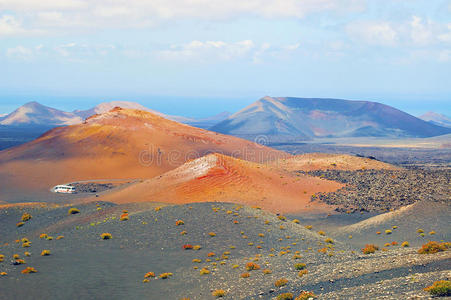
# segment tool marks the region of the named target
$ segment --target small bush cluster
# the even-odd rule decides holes
[[[450,246],[449,243],[440,243],[433,241],[431,241],[421,246],[423,247],[418,250],[418,253],[423,254],[433,254],[439,252],[446,251],[449,247]]]
[[[314,227],[311,225],[306,225],[305,228],[309,230],[310,230]]]
[[[379,251],[379,247],[373,244],[366,244],[364,249],[363,247],[362,250],[363,254],[368,254],[375,253],[378,249]]]
[[[22,221],[25,222],[29,221],[32,217],[32,215],[28,213],[24,213],[21,218]]]
[[[306,264],[304,263],[297,263],[299,264],[295,264],[294,266],[296,270],[302,270],[306,268]]]
[[[154,278],[155,277],[155,273],[153,272],[149,272],[145,274],[144,277],[145,278]]]
[[[51,254],[50,250],[42,250],[41,255],[42,256],[49,256]]]
[[[442,281],[437,281],[435,282],[430,286],[424,289],[426,291],[430,293],[431,295],[440,297],[451,296],[451,281],[447,280],[440,280]]]
[[[217,297],[217,298],[224,297],[226,295],[226,291],[222,290],[223,289],[219,289],[217,290],[216,290],[212,292],[212,296]]]
[[[125,221],[129,220],[129,214],[127,212],[123,212],[125,213],[121,214],[120,219],[120,221]]]
[[[329,238],[326,238],[325,241],[327,243],[334,244],[334,243],[333,239]]]
[[[176,226],[179,226],[184,225],[184,221],[182,220],[177,220],[175,223]]]
[[[108,240],[108,239],[112,239],[112,235],[109,233],[103,233],[99,236],[101,236],[101,239]]]
[[[266,274],[270,274],[273,272],[269,269],[265,269],[261,272],[263,272],[263,274],[268,275]]]
[[[0,276],[7,276],[8,273],[6,272],[0,272]]]
[[[402,241],[401,247],[409,247],[410,245],[408,241],[404,241],[403,243]]]
[[[213,232],[210,232],[207,234],[211,237],[215,237],[216,235],[217,234]]]
[[[4,255],[0,254],[0,262],[3,262],[4,260]]]
[[[71,215],[80,213],[80,210],[76,208],[70,208],[68,211],[68,215]]]
[[[277,296],[277,300],[290,300],[294,299],[294,295],[291,293],[285,293],[281,294]]]
[[[247,271],[258,270],[260,269],[260,266],[257,264],[253,262],[250,262],[246,264],[246,269]]]
[[[192,250],[193,248],[194,247],[190,244],[185,244],[184,246],[183,244],[183,249],[186,250]]]
[[[200,271],[200,275],[205,275],[210,274],[210,270],[209,270],[206,268],[202,268]]]
[[[298,274],[299,277],[303,277],[304,275],[308,274],[308,270],[306,269],[299,271]]]
[[[242,278],[249,278],[250,277],[250,273],[246,272],[244,273],[243,273],[239,276]]]
[[[16,224],[17,227],[21,227],[26,223],[22,222],[19,222],[17,223]]]
[[[38,271],[34,268],[32,267],[28,267],[20,272],[23,274],[26,274],[35,273]]]
[[[167,279],[172,276],[173,276],[173,273],[171,273],[165,272],[167,273],[163,273],[159,275],[159,278],[162,279]]]
[[[389,235],[392,234],[392,230],[387,229],[386,231],[385,229],[385,234]]]
[[[286,285],[288,282],[289,281],[285,278],[281,278],[281,279],[275,281],[274,285],[277,287],[281,287]]]
[[[310,298],[316,299],[316,295],[313,292],[303,291],[299,296],[294,299],[297,300],[305,300],[312,299]]]

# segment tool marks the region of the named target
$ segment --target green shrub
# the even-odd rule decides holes
[[[424,289],[426,291],[430,293],[431,295],[436,296],[451,296],[451,281],[447,280],[440,280],[442,281],[437,281],[433,283],[433,285]]]

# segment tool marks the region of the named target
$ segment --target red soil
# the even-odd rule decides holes
[[[109,201],[117,203],[140,202],[162,202],[178,204],[197,202],[210,202],[214,201],[239,203],[251,206],[258,206],[266,210],[283,213],[292,213],[304,211],[330,211],[331,207],[319,202],[310,202],[311,196],[316,193],[334,191],[344,186],[335,182],[303,175],[297,176],[268,166],[216,154],[213,154],[188,162],[178,168],[152,179],[128,187],[124,189],[102,197],[104,201]]]
[[[78,180],[124,178],[151,178],[176,168],[190,159],[194,159],[209,153],[217,152],[256,162],[263,162],[291,156],[289,154],[256,144],[245,140],[192,127],[165,119],[152,113],[137,110],[116,108],[109,112],[89,118],[84,124],[55,128],[32,142],[0,152],[0,201],[8,201],[8,195],[2,192],[6,190],[34,189],[39,190],[48,189],[54,185]]]

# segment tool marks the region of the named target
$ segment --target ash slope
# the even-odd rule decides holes
[[[234,114],[224,121],[212,127],[211,130],[225,134],[229,134],[249,139],[253,139],[260,135],[268,136],[270,143],[303,140],[321,137],[430,137],[450,133],[451,129],[432,124],[389,106],[375,102],[363,101],[355,101],[334,99],[298,98],[276,98],[267,96]]]
[[[186,163],[179,167],[155,178],[133,185],[114,193],[105,195],[102,199],[116,203],[139,202],[154,201],[152,202],[185,203],[215,201],[228,202],[261,207],[268,211],[285,213],[330,211],[335,207],[311,200],[312,195],[319,193],[326,193],[335,191],[345,186],[335,182],[309,176],[289,173],[274,167],[246,161],[218,154],[211,154]]]
[[[227,292],[226,299],[250,299],[260,297],[272,299],[285,292],[292,292],[296,295],[303,289],[313,291],[322,299],[333,299],[373,297],[405,298],[409,296],[428,296],[422,289],[434,281],[448,275],[450,267],[450,251],[429,255],[419,255],[416,248],[402,248],[398,246],[388,251],[367,255],[351,252],[353,249],[338,241],[333,244],[325,243],[325,237],[310,231],[290,220],[280,220],[276,215],[252,208],[220,203],[203,203],[178,206],[167,206],[156,209],[155,204],[121,205],[99,202],[75,206],[81,210],[78,215],[67,215],[68,206],[26,208],[34,217],[23,226],[10,230],[10,238],[28,238],[31,242],[31,247],[24,249],[20,244],[7,239],[9,244],[0,247],[0,252],[6,259],[0,265],[0,271],[9,275],[0,277],[1,297],[8,299],[59,299],[74,298],[107,299],[116,298],[139,299],[179,299],[185,297],[192,299],[216,299],[211,294],[212,290],[223,289]],[[9,207],[7,211],[1,210],[0,229],[1,236],[6,225],[19,219],[24,210]],[[24,257],[26,264],[18,266],[10,265],[9,258],[15,253],[23,257],[23,251],[31,251],[31,257]],[[166,272],[174,273],[169,279],[158,279],[150,278],[150,282],[143,282],[146,272],[153,272],[157,275]],[[250,278],[241,278],[249,261],[260,265],[260,270],[249,271]],[[305,263],[309,273],[299,278],[295,263]],[[274,287],[274,281],[286,277],[288,284],[280,288]],[[38,272],[34,274],[20,274],[26,266],[35,267]],[[129,213],[129,221],[117,220],[125,208]],[[201,250],[183,250],[183,245],[201,245]],[[112,233],[112,240],[100,240],[100,234],[105,232]],[[53,240],[39,239],[41,232],[53,236]],[[49,249],[52,255],[43,257],[38,254],[44,249]],[[207,268],[211,273],[204,275],[200,274],[200,268]],[[272,270],[271,274],[263,274],[262,269]],[[183,220],[184,224],[177,227],[176,220]]]

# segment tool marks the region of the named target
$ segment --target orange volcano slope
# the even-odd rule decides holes
[[[211,154],[206,156],[190,161],[181,166],[162,175],[137,184],[111,194],[103,196],[101,200],[119,203],[153,201],[179,204],[183,203],[216,201],[223,202],[230,202],[260,207],[273,212],[292,213],[304,211],[328,211],[332,208],[322,203],[310,201],[312,195],[319,192],[333,192],[344,185],[334,182],[304,175],[297,176],[263,165],[218,154]]]
[[[285,159],[285,158],[273,161],[269,163],[272,166],[288,171],[303,171],[326,170],[350,170],[350,171],[366,169],[376,169],[397,170],[399,167],[373,159],[343,154],[313,153],[308,153],[306,154],[298,155]]]
[[[289,154],[237,138],[212,132],[171,121],[151,113],[137,110],[116,108],[106,113],[89,117],[84,124],[55,128],[32,142],[0,152],[0,192],[19,183],[23,187],[50,187],[57,184],[78,180],[89,179],[132,178],[151,178],[182,165],[187,160],[197,158],[209,153],[217,152],[252,161],[263,162],[290,156]]]

